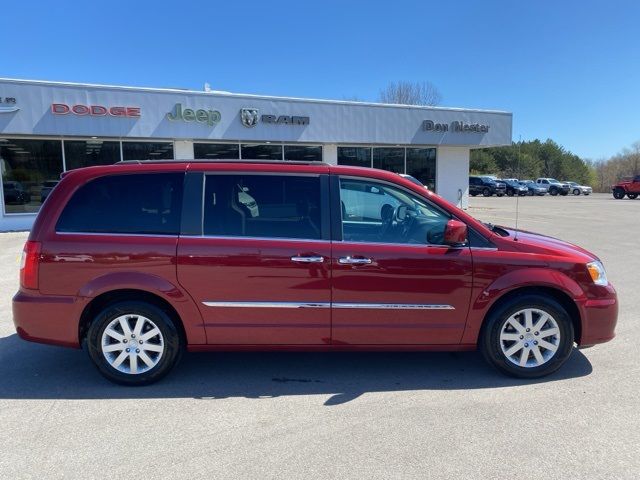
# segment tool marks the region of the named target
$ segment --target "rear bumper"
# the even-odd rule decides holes
[[[75,348],[79,348],[79,319],[84,305],[79,302],[77,297],[44,295],[37,292],[29,292],[19,291],[14,297],[12,302],[13,320],[17,333],[22,339],[35,342]]]
[[[615,328],[617,323],[618,313],[618,299],[614,288],[610,284],[606,288],[606,295],[596,299],[587,299],[580,303],[580,308],[582,316],[582,330],[579,345],[581,348],[611,341],[615,336]]]

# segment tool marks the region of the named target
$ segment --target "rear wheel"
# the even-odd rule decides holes
[[[623,188],[617,187],[613,189],[613,197],[616,199],[623,199],[625,195],[625,192]]]
[[[528,190],[527,195],[529,196],[533,196],[534,194],[533,190]]]
[[[627,197],[632,200],[637,198],[638,196],[638,194],[634,193],[631,193],[627,194]]]
[[[165,311],[150,303],[138,301],[121,301],[108,306],[97,315],[90,326],[87,337],[87,346],[89,355],[101,374],[113,382],[128,385],[145,385],[155,382],[167,374],[177,362],[182,352],[180,337],[171,319]]]
[[[526,294],[506,301],[496,309],[486,321],[479,340],[480,348],[485,359],[496,368],[505,374],[521,378],[536,378],[550,374],[562,366],[571,353],[574,339],[574,332],[571,320],[565,309],[551,297],[534,294]]]
[[[490,197],[492,194],[490,190],[490,189],[485,187],[482,191],[483,196],[488,197]]]

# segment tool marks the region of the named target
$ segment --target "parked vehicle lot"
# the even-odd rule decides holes
[[[571,241],[599,254],[621,299],[617,337],[612,342],[574,353],[562,370],[536,382],[505,378],[483,363],[478,353],[351,354],[247,353],[186,354],[176,373],[157,385],[133,389],[114,385],[98,376],[83,352],[27,343],[18,339],[11,321],[10,300],[17,287],[18,259],[26,233],[0,234],[0,420],[2,424],[0,478],[40,478],[121,476],[131,473],[131,465],[138,465],[137,474],[151,479],[162,475],[174,478],[212,477],[415,478],[517,478],[524,472],[537,472],[553,478],[634,478],[640,463],[636,453],[640,438],[637,387],[640,375],[634,332],[640,327],[636,248],[640,225],[628,220],[637,217],[638,202],[616,202],[610,194],[593,194],[587,197],[568,197],[559,202],[550,196],[520,200],[519,227]],[[482,220],[505,225],[514,225],[516,198],[472,197],[470,213]],[[625,236],[611,235],[624,230]]]

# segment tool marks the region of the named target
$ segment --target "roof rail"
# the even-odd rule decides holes
[[[157,160],[153,159],[151,160],[123,160],[115,163],[118,164],[153,164],[176,163],[237,163],[241,164],[245,163],[256,164],[268,164],[299,165],[329,165],[325,162],[313,161],[283,160],[246,159],[237,160],[239,159],[171,159]]]

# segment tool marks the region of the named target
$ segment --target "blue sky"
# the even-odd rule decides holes
[[[0,24],[0,77],[6,77],[143,86],[201,88],[206,81],[215,89],[246,93],[339,99],[356,96],[367,101],[376,101],[380,89],[392,80],[431,81],[441,90],[444,106],[508,110],[514,113],[514,139],[552,138],[575,153],[592,159],[610,156],[640,139],[640,2],[634,1],[436,1],[301,1],[219,2],[127,0],[64,2],[22,0],[2,4]]]

